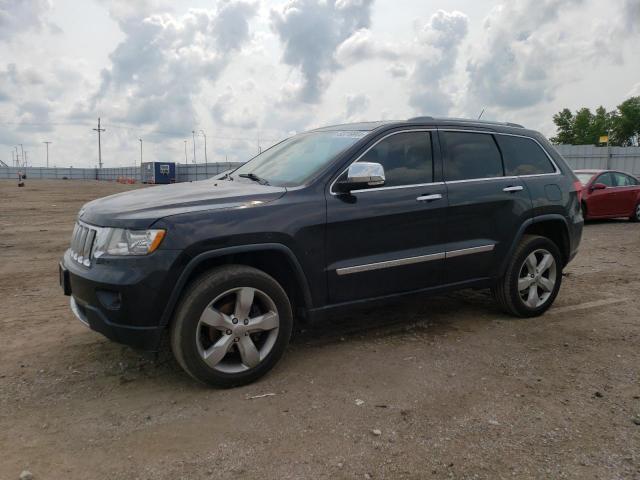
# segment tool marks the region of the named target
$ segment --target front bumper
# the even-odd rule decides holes
[[[70,259],[68,250],[60,263],[60,282],[65,294],[70,296],[71,310],[78,319],[93,330],[102,334],[111,340],[144,350],[153,351],[158,349],[166,326],[161,324],[161,318],[175,281],[175,264],[180,252],[158,250],[148,257],[143,257],[116,259],[102,259],[87,269]]]

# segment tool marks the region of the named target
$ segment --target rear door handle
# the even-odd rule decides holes
[[[417,201],[424,202],[428,202],[436,200],[442,199],[442,195],[440,194],[433,194],[429,195],[423,195],[416,198]]]
[[[522,186],[510,186],[503,189],[504,192],[514,192],[521,191],[525,188]]]

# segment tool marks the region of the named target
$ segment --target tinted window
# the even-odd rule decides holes
[[[443,132],[443,136],[446,143],[448,155],[445,168],[446,172],[446,180],[450,181],[504,176],[500,153],[492,136],[488,134],[455,132]]]
[[[615,186],[614,180],[612,175],[610,174],[612,173],[604,173],[598,177],[594,183],[600,183],[605,185],[609,187]]]
[[[393,135],[381,141],[365,154],[359,161],[379,163],[383,166],[386,178],[384,186],[397,186],[414,184],[429,183],[433,181],[433,161],[430,132],[415,132],[413,133],[402,133]]]
[[[528,175],[554,173],[555,169],[545,153],[539,145],[533,140],[528,138],[504,135],[496,135],[495,137],[503,154],[505,170],[505,174],[509,176]]]
[[[615,183],[616,186],[628,186],[637,185],[637,180],[627,175],[620,173],[612,173]]]

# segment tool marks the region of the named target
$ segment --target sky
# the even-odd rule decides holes
[[[15,152],[25,150],[29,166],[45,166],[48,141],[51,166],[93,167],[98,164],[97,118],[101,117],[103,166],[139,165],[141,150],[143,161],[194,162],[207,161],[244,161],[270,145],[293,134],[323,125],[366,120],[403,119],[423,115],[477,118],[484,109],[483,119],[518,122],[552,137],[555,131],[551,116],[562,109],[604,106],[610,111],[631,95],[640,95],[640,0],[285,0],[199,0],[178,2],[165,0],[0,0],[0,159],[10,166]]]

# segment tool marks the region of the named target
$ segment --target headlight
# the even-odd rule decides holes
[[[102,228],[97,231],[93,252],[93,257],[98,258],[104,255],[129,256],[150,254],[158,248],[165,235],[166,231],[161,229],[143,230],[132,230],[116,228]]]

